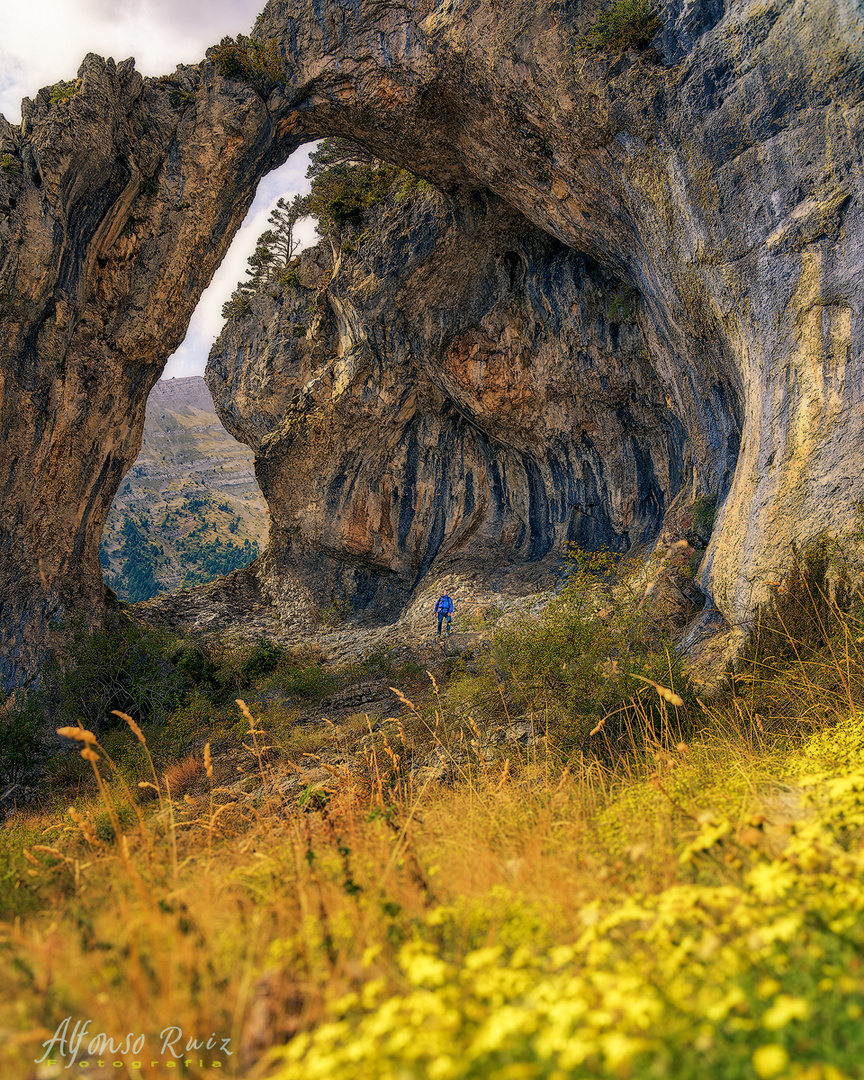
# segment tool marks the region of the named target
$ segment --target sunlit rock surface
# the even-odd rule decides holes
[[[142,80],[131,65],[86,58],[77,94],[52,106],[47,89],[25,107],[20,128],[0,121],[0,407],[4,503],[0,520],[0,664],[7,689],[26,683],[76,611],[95,624],[105,612],[97,545],[110,501],[138,451],[147,393],[181,339],[191,312],[249,206],[257,180],[305,141],[327,134],[349,135],[380,156],[404,165],[445,191],[460,234],[470,238],[483,216],[519,220],[511,250],[528,260],[522,281],[535,280],[535,255],[562,276],[541,290],[553,306],[564,303],[566,273],[628,288],[650,359],[632,369],[645,401],[622,426],[654,471],[656,507],[639,506],[646,482],[623,475],[628,453],[621,449],[594,479],[609,503],[588,516],[617,543],[633,530],[645,534],[676,485],[674,456],[692,469],[685,482],[720,501],[699,580],[706,595],[731,622],[744,622],[790,556],[789,546],[826,528],[844,534],[864,493],[862,407],[862,117],[864,28],[860,6],[849,0],[664,3],[654,52],[582,57],[571,46],[592,16],[577,3],[557,12],[485,2],[404,7],[374,2],[297,4],[270,2],[252,33],[260,42],[274,41],[285,81],[271,86],[220,76],[211,62],[180,70],[172,81]],[[445,398],[479,435],[460,436],[455,416],[447,435],[482,489],[494,473],[482,439],[503,447],[497,475],[514,481],[501,501],[508,552],[525,559],[565,532],[589,527],[579,515],[591,482],[574,471],[572,506],[559,506],[565,486],[527,428],[528,398],[502,399],[503,373],[481,386],[475,362],[508,331],[502,300],[487,308],[477,301],[481,333],[447,319],[421,337],[444,348],[439,365],[416,355],[418,416],[432,415]],[[447,524],[475,519],[464,512],[425,519],[423,500],[440,480],[464,507],[468,485],[456,489],[450,467],[418,466],[404,551],[370,537],[393,493],[381,491],[349,529],[345,493],[337,496],[335,518],[298,534],[323,583],[338,578],[345,536],[357,537],[357,575],[396,604],[428,544],[445,551]],[[268,571],[274,582],[295,557],[286,536],[298,499],[275,474],[279,460],[293,461],[288,432],[260,449],[263,486],[280,492]],[[576,406],[551,406],[555,391],[541,387],[550,415],[539,424],[566,468],[592,461],[589,451],[562,451],[566,410],[581,417],[592,386]],[[512,385],[520,395],[540,387],[530,372],[559,370],[550,349]],[[389,403],[406,402],[395,371],[385,369],[378,394]],[[358,378],[372,379],[388,355],[373,339]],[[571,325],[562,332],[617,358],[599,327],[586,338]],[[397,552],[399,587],[381,592],[387,550]],[[660,457],[659,385],[667,411],[668,459]],[[477,518],[478,555],[490,541],[491,511]],[[570,320],[563,307],[539,320],[541,335]],[[415,445],[431,456],[432,428],[418,420]],[[620,363],[629,363],[636,330],[626,329]],[[262,431],[273,427],[268,402],[261,401]],[[324,312],[321,340],[337,341]],[[580,291],[576,310],[590,314],[588,295]]]
[[[655,537],[667,508],[692,470],[684,430],[669,406],[637,321],[637,296],[586,258],[543,233],[494,198],[449,199],[425,190],[371,209],[368,226],[337,247],[326,240],[301,256],[297,285],[274,301],[270,285],[254,297],[252,316],[230,320],[213,349],[206,376],[225,426],[255,449],[259,481],[272,512],[271,545],[265,576],[278,603],[280,579],[293,574],[323,602],[395,617],[423,576],[470,567],[486,577],[565,553],[569,544],[622,551]]]

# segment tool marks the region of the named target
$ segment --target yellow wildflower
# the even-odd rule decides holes
[[[769,1044],[760,1047],[753,1053],[753,1065],[757,1075],[762,1080],[768,1080],[782,1071],[788,1063],[788,1055],[785,1049],[777,1044]]]
[[[775,1000],[763,1017],[762,1024],[768,1030],[778,1030],[794,1019],[807,1019],[811,1011],[808,1002],[804,999],[781,994]]]

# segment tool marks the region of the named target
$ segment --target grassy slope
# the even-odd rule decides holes
[[[722,706],[667,703],[648,685],[622,713],[630,734],[615,744],[603,729],[565,756],[555,750],[556,730],[526,747],[491,748],[485,735],[494,718],[476,719],[461,708],[484,676],[453,671],[376,731],[360,716],[312,729],[297,726],[297,712],[275,703],[248,714],[210,704],[201,690],[172,721],[177,738],[210,723],[238,748],[207,761],[202,751],[152,776],[161,796],[135,809],[101,753],[102,796],[79,795],[74,818],[63,810],[12,819],[5,828],[0,951],[9,977],[0,993],[1,1075],[33,1078],[40,1045],[66,1016],[92,1019],[91,1032],[141,1032],[157,1064],[147,1075],[172,1076],[158,1035],[167,1025],[231,1040],[223,1074],[247,1077],[267,1047],[290,1040],[270,1063],[281,1080],[382,1078],[779,1077],[831,1080],[864,1075],[862,839],[864,835],[864,725],[861,710],[860,616],[835,628],[830,646],[766,667],[761,659]],[[249,655],[222,662],[237,687],[313,686],[313,671],[281,659],[274,669]],[[131,785],[146,774],[145,745],[130,731],[106,739]],[[516,706],[506,670],[501,712]],[[186,1075],[213,1076],[205,1054]],[[137,1076],[134,1055],[120,1053],[128,1075]],[[537,697],[537,731],[549,707]]]

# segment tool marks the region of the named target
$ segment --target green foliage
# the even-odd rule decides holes
[[[189,640],[181,643],[168,654],[170,661],[181,675],[194,687],[208,691],[215,691],[219,689],[216,666],[206,649],[198,642]]]
[[[227,320],[230,319],[242,319],[252,315],[252,310],[248,294],[244,292],[239,292],[235,291],[231,298],[223,304],[221,311],[222,317]]]
[[[402,201],[409,199],[413,197],[433,190],[432,185],[427,181],[403,169],[402,183],[396,193],[397,200]]]
[[[661,24],[657,10],[649,0],[617,0],[610,7],[601,12],[595,24],[577,40],[577,47],[589,51],[623,52],[631,48],[646,48],[660,28]]]
[[[305,216],[318,217],[318,233],[325,235],[332,231],[360,227],[366,212],[393,193],[397,199],[406,199],[430,187],[409,172],[378,160],[366,150],[342,138],[327,138],[311,155],[307,176],[312,182],[310,196],[296,196],[290,204],[280,198],[268,219],[271,227],[259,236],[255,251],[248,261],[247,279],[239,283],[230,300],[223,305],[222,314],[226,319],[247,317],[251,312],[249,297],[259,289],[274,283],[286,291],[300,286],[299,261],[295,254],[299,246],[295,231],[296,223]],[[341,247],[343,254],[351,254],[357,251],[357,241],[343,240]],[[295,329],[295,336],[304,336],[306,327]],[[281,295],[278,290],[271,293],[275,300]]]
[[[41,704],[36,695],[30,694],[19,703],[0,709],[0,788],[9,785],[27,782],[36,778],[40,772],[43,763],[46,743],[46,724]]]
[[[173,557],[186,571],[181,587],[202,584],[246,566],[259,554],[258,544],[246,538],[240,543],[213,535],[214,531],[224,528],[224,520],[213,523],[214,503],[210,496],[186,498],[180,507],[167,513],[161,524],[163,531],[178,525],[178,532],[170,540]],[[114,589],[120,599],[133,603],[149,599],[164,591],[166,577],[171,568],[162,543],[154,543],[150,538],[155,535],[153,523],[144,513],[136,519],[129,514],[123,521],[121,542],[117,554],[119,569],[115,575],[106,574],[107,583]],[[100,546],[100,562],[104,570],[109,570],[110,562],[104,536]],[[227,528],[230,533],[236,532],[240,520],[234,515]],[[188,530],[191,517],[196,523]]]
[[[618,289],[609,300],[608,313],[610,321],[618,323],[626,322],[632,318],[634,314],[633,291],[625,286]]]
[[[382,201],[393,191],[397,198],[405,199],[415,194],[429,189],[429,185],[408,171],[381,161],[362,148],[343,138],[330,138],[322,141],[318,149],[310,155],[310,165],[306,175],[312,182],[312,190],[307,199],[307,210],[319,219],[318,231],[323,234],[335,229],[361,226],[365,212]]]
[[[330,603],[321,607],[319,611],[319,618],[323,626],[334,627],[344,622],[350,613],[350,607],[341,597],[333,597]]]
[[[192,94],[180,87],[175,87],[169,91],[169,100],[171,108],[178,112],[182,112],[194,99]]]
[[[56,106],[66,102],[72,98],[78,91],[78,85],[75,83],[67,83],[61,82],[51,86],[49,94],[49,101],[51,106]]]
[[[203,584],[249,565],[257,556],[259,552],[258,545],[247,538],[242,545],[231,542],[211,541],[191,535],[181,544],[175,545],[185,564],[193,564],[187,572],[182,584],[183,588],[198,584]]]
[[[127,803],[119,803],[111,807],[111,811],[104,810],[96,816],[94,823],[94,831],[97,838],[104,843],[113,844],[116,840],[114,822],[118,822],[122,830],[128,828],[136,818],[133,808]]]
[[[526,710],[539,711],[549,720],[551,737],[564,752],[576,750],[596,752],[624,736],[632,703],[639,700],[641,709],[661,725],[670,722],[665,703],[649,684],[656,684],[671,691],[679,700],[692,702],[693,696],[682,670],[682,663],[667,637],[640,610],[618,571],[615,557],[606,551],[588,552],[573,548],[568,559],[568,570],[559,596],[548,605],[539,621],[529,621],[495,634],[495,657],[517,704]],[[672,722],[679,724],[676,705]]]
[[[241,669],[241,676],[244,683],[252,684],[263,676],[271,674],[277,667],[284,654],[284,649],[272,641],[260,638],[255,642],[252,652],[244,662]]]
[[[12,154],[4,153],[0,157],[0,170],[8,176],[11,177],[21,172],[22,168],[21,163]]]
[[[310,654],[290,651],[280,644],[260,637],[252,644],[216,640],[208,644],[183,645],[182,654],[171,657],[199,690],[215,702],[224,703],[252,690],[280,690],[286,694],[312,699],[323,697],[335,688],[337,679]],[[187,654],[190,648],[198,649],[205,655],[196,657]]]
[[[287,693],[311,700],[320,699],[336,689],[337,681],[334,675],[315,662],[308,663],[289,661],[280,665],[270,680],[271,685],[278,686]]]
[[[75,636],[65,655],[66,672],[59,678],[60,710],[65,722],[74,725],[80,723],[96,733],[117,726],[119,721],[111,715],[113,709],[132,715],[139,724],[163,722],[168,713],[182,702],[187,688],[186,680],[167,658],[170,641],[163,633],[131,625],[122,630],[97,629],[91,633],[81,632]]]
[[[700,534],[710,536],[714,521],[717,501],[716,496],[708,497],[703,495],[698,498],[693,506],[693,517],[694,525]]]
[[[741,669],[796,661],[813,653],[830,648],[835,635],[847,625],[852,599],[848,573],[837,545],[823,535],[799,551],[794,549],[794,563],[791,571],[784,581],[772,584],[770,601],[758,612],[748,640],[740,655]]]
[[[139,194],[148,197],[154,196],[158,192],[158,187],[155,181],[149,177],[145,177],[141,179],[139,186]]]
[[[846,848],[860,842],[864,791],[860,752],[852,782],[819,787],[810,780],[808,806],[815,814],[778,857],[740,847],[745,863],[737,875],[719,887],[708,884],[675,884],[649,896],[614,894],[583,907],[572,940],[549,947],[543,939],[549,931],[542,918],[518,920],[505,935],[489,915],[462,956],[447,943],[465,939],[467,916],[451,907],[432,909],[397,953],[399,994],[389,994],[373,983],[335,1004],[329,1023],[291,1041],[281,1052],[274,1080],[294,1080],[320,1074],[338,1080],[392,1076],[454,1080],[626,1076],[638,1080],[665,1075],[680,1080],[789,1076],[827,1080],[858,1076],[863,1053],[861,952],[864,947],[859,859]],[[733,830],[727,822],[706,824],[681,858],[716,863]],[[440,944],[436,932],[453,922],[453,929]]]
[[[802,550],[796,550],[793,568],[784,581],[772,583],[770,600],[758,611],[749,634],[739,654],[736,669],[730,673],[730,684],[737,700],[753,715],[759,730],[797,732],[818,729],[837,709],[864,710],[864,683],[855,673],[861,662],[860,644],[864,639],[864,604],[859,591],[852,592],[844,552],[832,541],[822,536]]]
[[[312,154],[312,163],[306,175],[312,179],[312,190],[307,201],[308,211],[318,219],[318,231],[323,234],[348,227],[360,227],[365,212],[385,199],[394,183],[400,182],[409,175],[406,171],[382,162],[339,160],[323,168]],[[325,144],[339,140],[324,140]]]
[[[131,517],[127,517],[123,524],[122,532],[123,538],[119,551],[121,569],[118,584],[118,595],[132,603],[152,598],[164,590],[155,576],[160,556],[159,549],[149,541],[140,525],[136,525]]]
[[[295,259],[292,263],[283,270],[274,274],[274,280],[286,291],[296,287],[300,284],[298,264],[299,260]]]
[[[295,254],[301,244],[295,231],[298,221],[309,214],[307,199],[297,194],[290,204],[280,197],[268,218],[272,228],[264,231],[258,239],[255,250],[247,261],[247,279],[239,283],[230,300],[223,305],[222,312],[224,318],[243,318],[252,312],[248,298],[264,285],[274,280],[284,291],[296,287],[299,283],[299,259]],[[272,294],[275,300],[280,296],[278,291]]]
[[[208,58],[215,63],[218,73],[224,78],[241,79],[258,91],[261,96],[266,98],[272,90],[287,82],[278,43],[274,38],[264,43],[239,33],[236,38],[224,37],[219,44],[208,51]]]
[[[297,223],[309,214],[306,198],[297,194],[289,204],[280,197],[267,219],[272,228],[268,232],[270,249],[273,254],[275,262],[284,269],[291,265],[301,243],[296,235],[295,230]]]

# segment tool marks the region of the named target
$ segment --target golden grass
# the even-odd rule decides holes
[[[706,897],[747,896],[752,874],[790,874],[787,852],[806,823],[828,805],[802,777],[800,736],[766,730],[763,698],[740,696],[685,718],[677,692],[657,682],[616,716],[620,740],[600,725],[594,737],[604,753],[557,755],[537,714],[533,742],[490,748],[483,719],[447,714],[448,691],[431,677],[431,692],[376,729],[361,715],[317,731],[307,751],[300,732],[285,736],[280,762],[253,710],[237,701],[248,728],[245,744],[257,763],[254,792],[229,792],[209,749],[143,781],[155,799],[143,803],[89,732],[72,728],[99,786],[99,799],[82,798],[67,812],[13,818],[1,833],[6,867],[1,893],[0,956],[8,976],[0,990],[0,1075],[29,1080],[102,1073],[98,1067],[63,1069],[73,1053],[55,1042],[52,1065],[35,1063],[65,1019],[89,1021],[88,1039],[101,1033],[115,1041],[111,1072],[126,1077],[177,1075],[164,1032],[202,1044],[184,1057],[188,1077],[228,1076],[264,1076],[267,1048],[293,1037],[298,1061],[273,1064],[283,1076],[394,1077],[392,1059],[365,1035],[353,1067],[333,1022],[370,1027],[392,1013],[411,1041],[410,1021],[393,1004],[408,994],[454,994],[444,1004],[469,1018],[489,1008],[477,979],[490,963],[533,986],[525,971],[555,982],[547,961],[565,946],[593,979],[603,979],[601,952],[573,955],[589,924],[642,904],[665,906],[683,887],[682,910]],[[836,654],[833,686],[807,673],[789,679],[810,732],[833,723],[839,733],[829,744],[806,743],[810,771],[826,773],[836,740],[846,747],[843,765],[852,793],[864,763],[856,709],[861,670],[855,649]],[[750,1075],[830,1080],[857,1075],[834,1066],[824,1047],[799,1051],[810,1072],[784,1071],[796,1052],[782,1039],[802,997],[778,967],[773,1022],[791,1008],[790,1018],[745,1055]],[[439,1068],[440,1077],[564,1077],[519,1042],[502,1057],[471,1058],[476,1048],[457,1024],[446,1037],[462,1054]],[[602,1034],[583,1041],[590,1069],[646,1078],[638,1054],[667,1053],[639,1035],[615,1057]],[[862,813],[853,799],[840,827],[832,817],[813,850],[859,851]],[[665,946],[646,944],[637,932],[643,973],[667,964]],[[670,1014],[670,1062],[687,1039],[679,1013]],[[836,896],[847,883],[839,855],[817,873],[834,875]],[[404,1066],[406,1078],[430,1075],[432,1057]],[[692,959],[693,994],[713,976]],[[523,999],[499,987],[502,1017]],[[718,1020],[704,1050],[725,1045]],[[131,736],[147,749],[146,734],[127,716]],[[283,795],[280,783],[316,772]],[[727,919],[745,919],[738,899]],[[509,723],[503,691],[498,722]],[[738,979],[734,965],[716,978]]]

